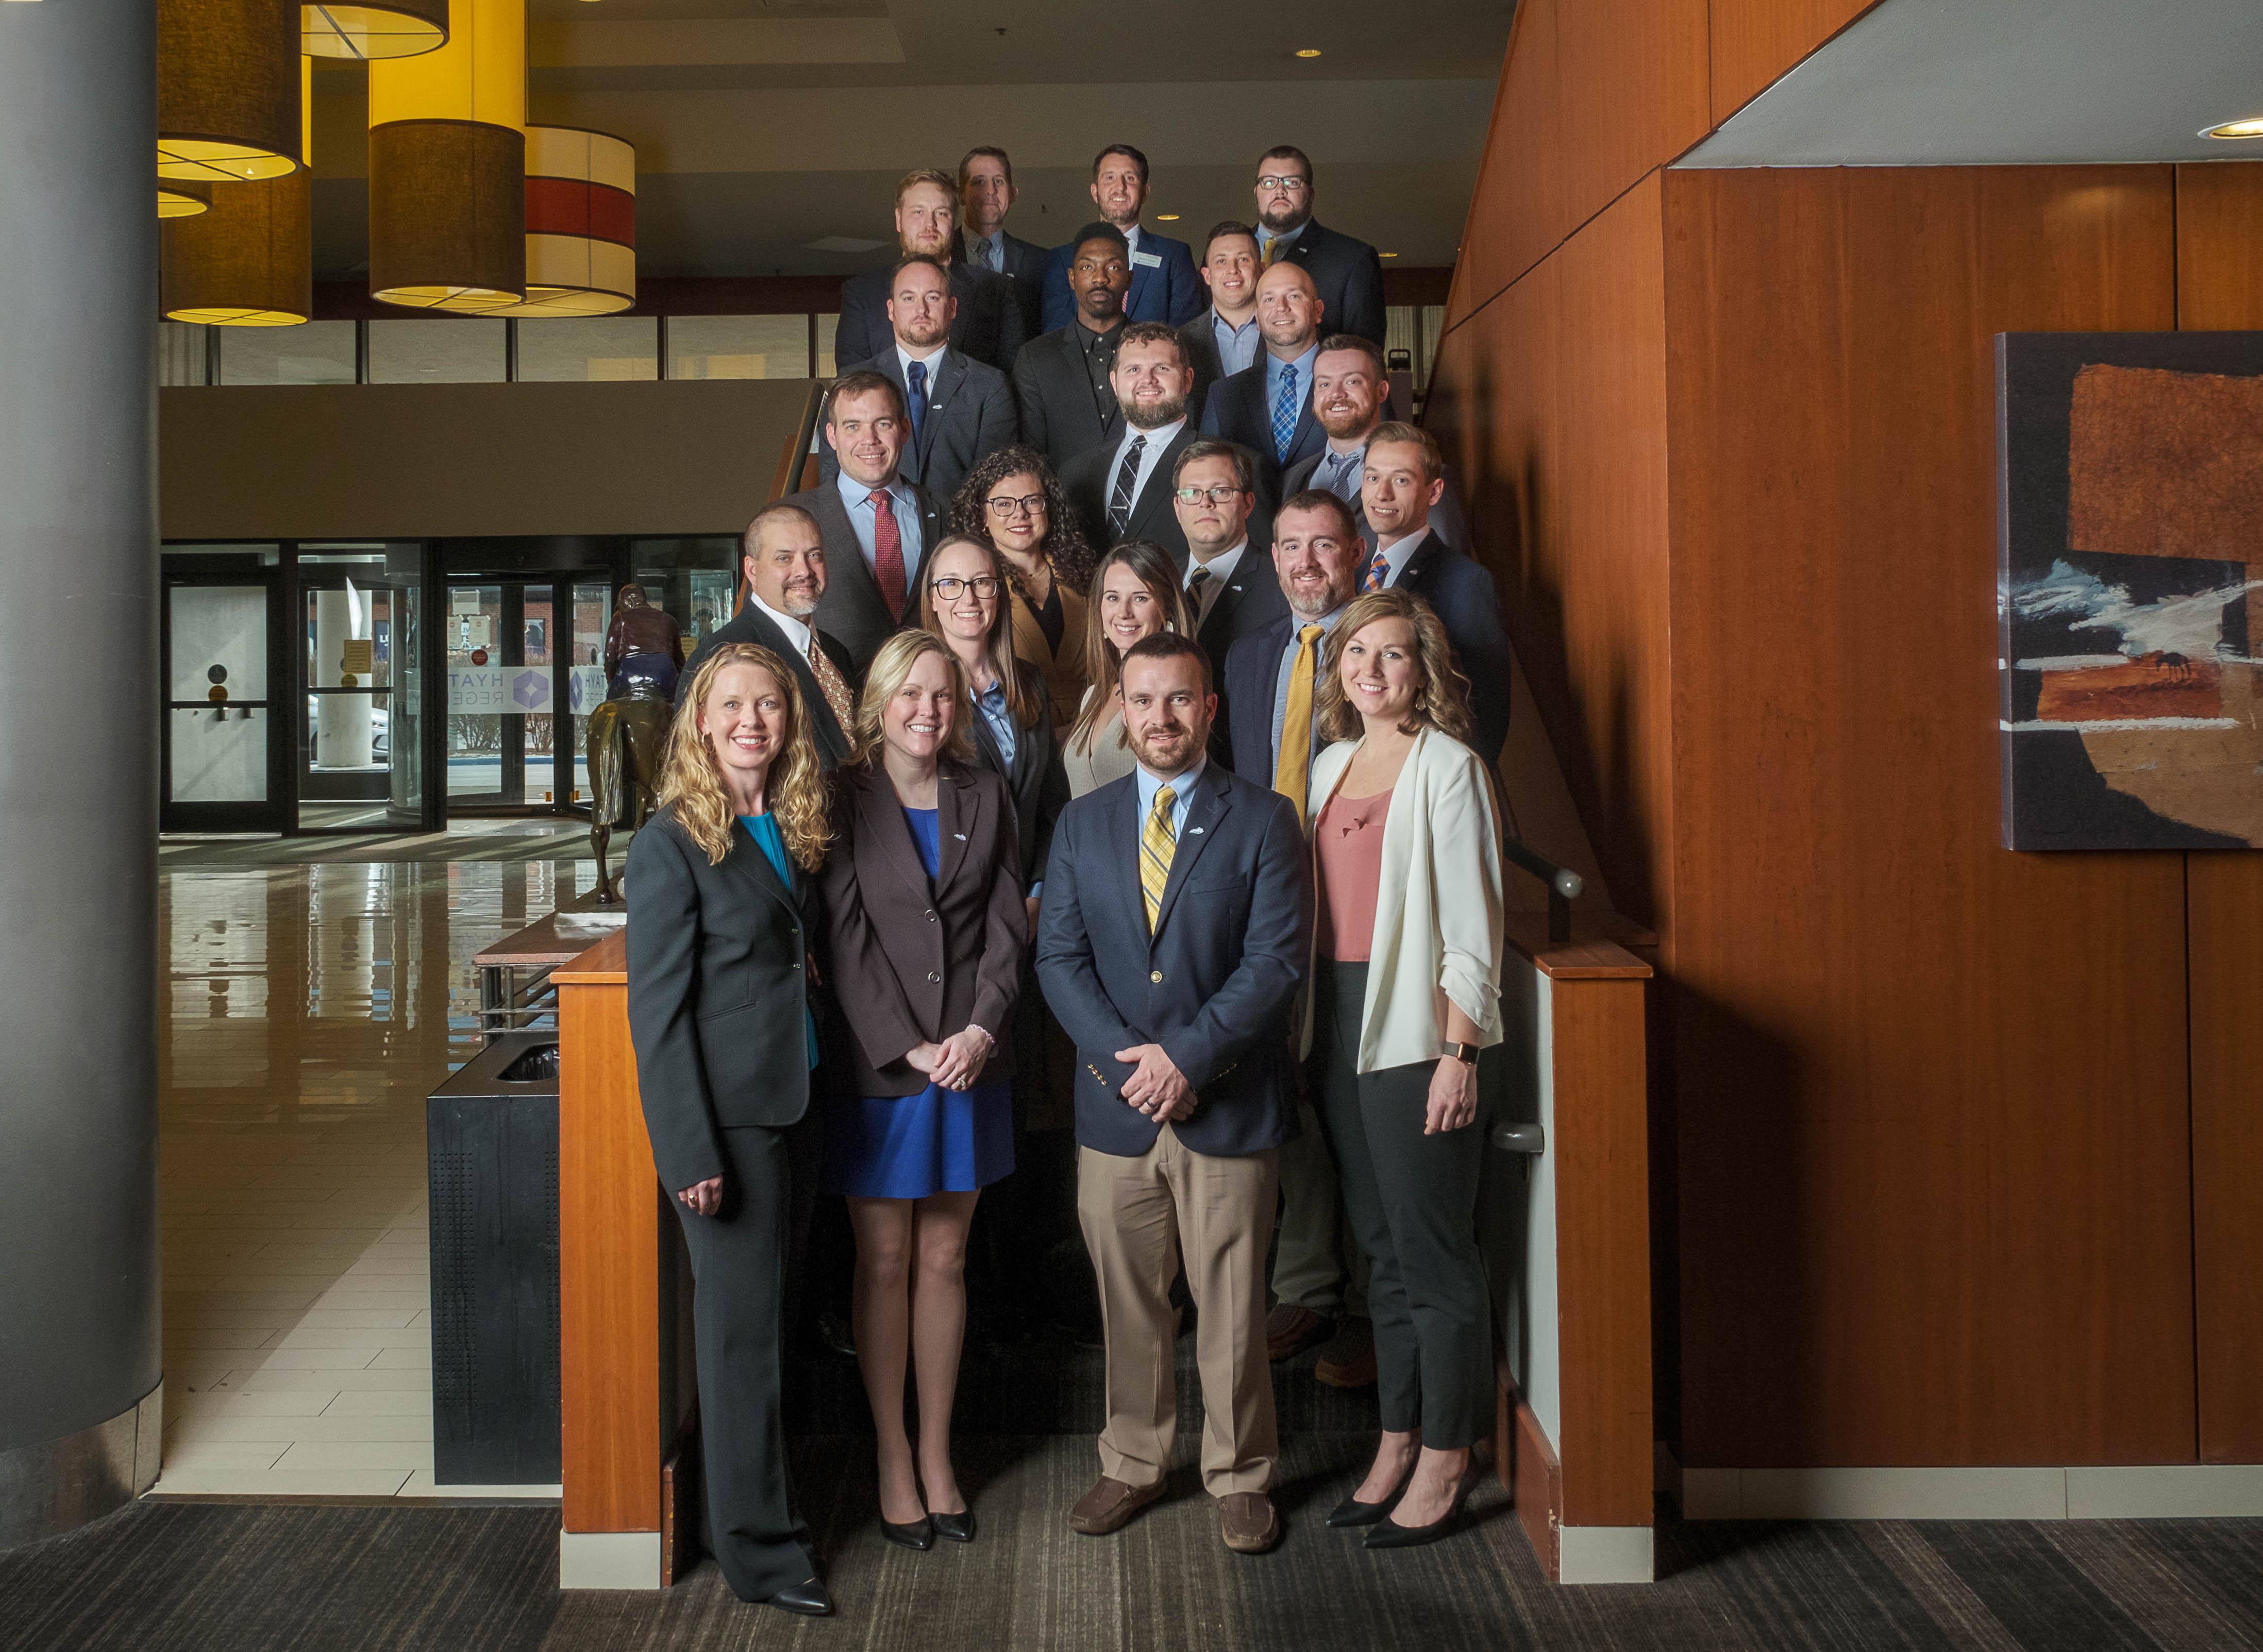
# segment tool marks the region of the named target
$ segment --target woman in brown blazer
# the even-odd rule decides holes
[[[1043,457],[1030,448],[1005,447],[985,458],[963,481],[951,505],[953,531],[979,540],[998,552],[1011,590],[1010,618],[1015,654],[1042,671],[1050,697],[1052,725],[1059,729],[1072,718],[1086,690],[1086,588],[1092,573],[1093,553],[1085,543],[1060,485]]]
[[[852,1314],[858,1360],[876,1423],[882,1529],[891,1541],[925,1550],[941,1535],[968,1542],[975,1525],[951,1466],[950,1425],[965,1319],[964,1274],[967,1235],[980,1188],[1014,1169],[1009,1024],[1017,1000],[1027,933],[1014,802],[1000,776],[977,764],[965,724],[970,696],[963,667],[939,638],[916,630],[891,637],[871,663],[857,717],[857,760],[837,775],[832,853],[822,875],[832,940],[834,990],[849,1025],[843,1086],[827,1111],[826,1190],[846,1195],[857,1251]],[[921,1425],[917,1463],[902,1419],[907,1354],[915,1377]]]

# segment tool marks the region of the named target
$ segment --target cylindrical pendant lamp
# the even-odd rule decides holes
[[[500,313],[521,316],[585,317],[611,314],[631,307],[635,301],[635,152],[633,145],[616,136],[583,129],[531,125],[526,129],[526,301]]]
[[[303,4],[300,8],[300,49],[308,55],[366,61],[416,55],[439,48],[449,38],[449,0],[363,0],[358,4]]]
[[[161,310],[168,320],[222,326],[274,327],[301,324],[312,316],[313,285],[311,134],[311,59],[300,58],[302,113],[300,152],[310,163],[286,176],[208,186],[209,211],[165,222],[161,232]]]
[[[416,57],[380,60],[369,64],[370,269],[372,298],[404,307],[480,312],[522,302],[524,296],[526,256],[524,0],[454,0],[448,44]]]
[[[283,176],[301,167],[301,82],[298,65],[298,0],[157,0],[159,177],[213,182],[253,180]]]
[[[157,215],[161,220],[197,215],[207,210],[212,203],[212,184],[186,180],[160,178],[157,187]]]

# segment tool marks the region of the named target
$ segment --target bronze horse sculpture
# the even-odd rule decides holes
[[[643,825],[654,808],[657,776],[673,711],[670,701],[644,689],[646,685],[633,678],[629,693],[607,699],[589,717],[584,740],[592,792],[591,841],[597,865],[596,901],[609,905],[621,898],[611,873],[608,854],[612,831],[619,825],[633,832]]]

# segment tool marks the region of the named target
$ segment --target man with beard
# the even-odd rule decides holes
[[[1148,166],[1146,155],[1131,145],[1110,145],[1095,157],[1090,195],[1103,219],[1125,238],[1131,280],[1124,307],[1126,319],[1184,325],[1201,309],[1204,297],[1187,245],[1144,229],[1138,222],[1148,193]],[[1043,323],[1049,331],[1066,324],[1075,310],[1075,297],[1068,270],[1077,254],[1076,242],[1055,249],[1048,263],[1044,285]]]
[[[1327,439],[1325,448],[1287,469],[1281,485],[1285,494],[1316,487],[1335,494],[1351,506],[1363,536],[1371,546],[1375,537],[1363,512],[1362,494],[1367,444],[1385,411],[1389,390],[1382,351],[1370,341],[1356,334],[1339,334],[1322,341],[1313,367],[1313,407],[1315,417]],[[1442,492],[1429,517],[1430,531],[1465,555],[1473,552],[1466,516],[1450,469],[1444,469]]]
[[[1276,1162],[1295,1102],[1288,1023],[1308,963],[1312,907],[1306,845],[1290,806],[1205,755],[1215,706],[1208,663],[1193,639],[1165,631],[1139,640],[1124,654],[1118,695],[1135,771],[1071,803],[1059,819],[1049,861],[1035,966],[1050,1008],[1077,1045],[1078,1209],[1103,1299],[1107,1423],[1099,1439],[1101,1476],[1067,1516],[1076,1532],[1111,1534],[1165,1493],[1175,1431],[1174,1275],[1182,1261],[1196,1309],[1196,1353],[1205,1412],[1201,1468],[1230,1550],[1259,1554],[1277,1543],[1281,1527],[1269,1497],[1279,1447],[1264,1338],[1264,1260],[1276,1201]]]
[[[1172,479],[1178,454],[1197,438],[1186,410],[1193,376],[1177,331],[1160,322],[1127,324],[1117,343],[1110,383],[1125,426],[1117,444],[1089,448],[1060,468],[1061,485],[1079,518],[1088,544],[1101,551],[1132,539],[1146,539],[1164,547],[1182,569],[1189,558],[1188,544],[1174,508]]]
[[[1286,261],[1306,270],[1334,327],[1383,345],[1386,339],[1386,313],[1378,253],[1371,245],[1322,227],[1312,216],[1314,190],[1312,163],[1303,151],[1292,146],[1279,146],[1261,156],[1254,188],[1261,255],[1267,268]]]
[[[1276,499],[1283,472],[1320,451],[1326,440],[1312,410],[1312,386],[1319,350],[1319,326],[1326,312],[1309,275],[1298,264],[1283,263],[1264,271],[1257,283],[1256,317],[1264,348],[1251,367],[1220,379],[1206,397],[1203,417],[1204,434],[1237,442],[1259,456],[1269,497]]]
[[[1235,220],[1224,220],[1211,230],[1200,273],[1211,296],[1210,307],[1181,328],[1196,375],[1196,388],[1189,406],[1199,421],[1209,387],[1223,376],[1243,370],[1254,364],[1262,342],[1256,322],[1256,281],[1262,266],[1254,230]]]
[[[887,307],[893,347],[846,371],[879,372],[891,379],[903,395],[910,429],[898,472],[904,480],[944,500],[955,495],[958,484],[982,458],[1017,441],[1018,421],[1010,388],[1002,372],[946,346],[958,301],[950,292],[948,271],[940,262],[921,254],[896,265]],[[828,481],[838,473],[838,462],[829,447],[821,447],[821,473]]]
[[[1123,305],[1131,281],[1128,246],[1119,230],[1097,221],[1080,231],[1067,276],[1077,301],[1074,319],[1030,342],[1016,361],[1012,375],[1024,443],[1043,451],[1057,473],[1077,454],[1119,438],[1124,424],[1111,380],[1111,369],[1125,323]]]
[[[808,511],[784,501],[769,505],[752,519],[742,537],[743,602],[736,617],[703,639],[679,678],[687,686],[709,653],[741,641],[767,647],[785,660],[796,676],[823,766],[828,772],[846,761],[855,715],[851,658],[840,641],[817,629],[813,620],[827,588],[827,559],[819,526]]]
[[[948,340],[953,350],[1005,372],[1024,340],[1023,313],[1007,277],[953,259],[958,188],[949,174],[926,168],[908,174],[899,183],[894,217],[900,259],[923,255],[945,266],[957,308]],[[887,311],[895,266],[852,277],[842,284],[834,353],[840,371],[878,357],[888,348],[891,335]]]

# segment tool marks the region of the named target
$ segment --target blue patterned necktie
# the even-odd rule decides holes
[[[1333,472],[1326,485],[1328,488],[1348,503],[1357,503],[1359,500],[1363,452],[1331,453],[1327,461]]]
[[[1287,464],[1298,420],[1298,374],[1296,366],[1292,364],[1284,366],[1272,415],[1272,430],[1278,462]]]
[[[927,408],[926,379],[927,368],[923,362],[912,362],[907,366],[908,393],[907,407],[913,440],[916,443]]]

